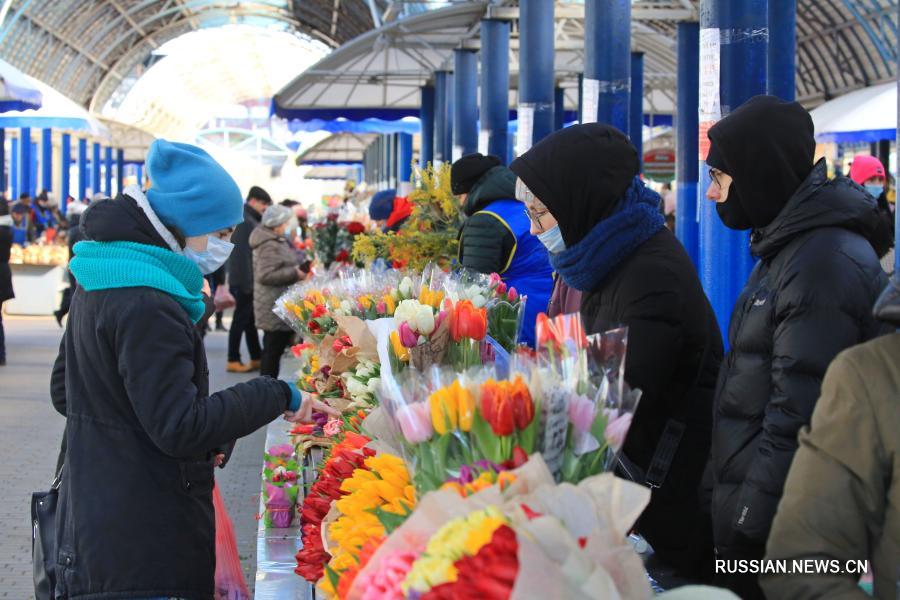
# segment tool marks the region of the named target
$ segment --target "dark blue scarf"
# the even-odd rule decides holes
[[[551,254],[551,264],[568,286],[581,291],[592,291],[598,289],[606,277],[641,245],[664,227],[664,218],[659,210],[660,195],[645,186],[636,176],[612,216],[601,221],[578,243],[557,254]]]

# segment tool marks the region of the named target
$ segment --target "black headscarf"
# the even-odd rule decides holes
[[[639,170],[637,150],[622,132],[611,126],[597,123],[572,126],[555,132],[543,139],[511,164],[510,168],[548,209],[558,222],[566,247],[572,247],[585,237],[598,223],[612,214],[617,204],[632,183]]]
[[[812,170],[815,150],[814,126],[809,113],[798,103],[784,101],[773,96],[755,96],[717,123],[707,132],[711,145],[706,164],[728,174],[733,179],[726,202],[716,204],[718,215],[727,227],[740,230],[763,228],[772,222]]]

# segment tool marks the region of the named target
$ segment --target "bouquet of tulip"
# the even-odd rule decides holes
[[[344,387],[352,403],[347,408],[370,408],[377,404],[375,393],[380,384],[380,363],[369,360],[363,358],[353,371],[343,373]]]
[[[335,333],[338,326],[331,313],[338,307],[326,288],[321,287],[323,282],[312,279],[292,287],[275,302],[274,312],[307,340],[319,343],[327,336]]]
[[[515,287],[509,289],[499,274],[486,275],[463,268],[450,276],[445,284],[447,295],[455,304],[462,300],[469,300],[475,309],[485,309],[488,337],[493,340],[508,353],[515,349],[524,314],[525,298],[519,295]]]
[[[265,467],[263,472],[264,486],[265,523],[267,527],[275,527],[280,528],[289,527],[292,521],[299,491],[298,484],[299,467],[294,452],[294,447],[290,444],[283,444],[269,449],[265,455]]]
[[[535,446],[537,431],[536,407],[524,378],[518,374],[511,380],[495,380],[490,369],[477,370],[462,374],[447,370],[432,369],[430,375],[408,370],[395,382],[385,382],[380,391],[382,403],[405,442],[404,456],[414,468],[414,480],[417,490],[422,493],[439,488],[447,481],[456,481],[462,485],[472,483],[476,473],[473,469],[489,470],[485,465],[499,465],[492,476],[494,482],[500,471],[522,463]]]

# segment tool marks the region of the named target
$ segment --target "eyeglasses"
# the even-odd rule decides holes
[[[712,168],[708,172],[711,179],[715,184],[718,188],[722,189],[722,184],[719,178],[722,173],[718,169]]]
[[[544,215],[548,214],[549,211],[546,209],[539,211],[533,211],[526,207],[524,211],[527,216],[532,224],[541,232],[543,232],[544,228],[540,220]]]

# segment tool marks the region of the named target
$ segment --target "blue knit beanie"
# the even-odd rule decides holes
[[[243,198],[235,181],[209,154],[199,147],[160,139],[152,143],[146,161],[151,186],[146,194],[151,206],[163,223],[175,227],[187,237],[204,235],[235,226],[243,220]]]
[[[381,220],[385,220],[389,218],[393,210],[394,199],[396,195],[396,189],[390,189],[377,192],[370,201],[369,211],[369,215],[371,219],[376,221]]]

